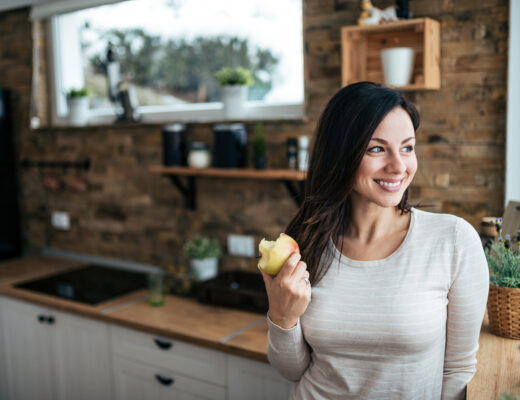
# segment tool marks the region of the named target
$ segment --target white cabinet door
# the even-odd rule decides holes
[[[107,324],[90,319],[78,317],[67,313],[52,311],[55,321],[51,338],[56,371],[57,391],[58,399],[67,400],[71,399],[80,400],[108,400],[112,399],[112,373],[108,328]]]
[[[115,356],[114,359],[114,368],[116,400],[146,400],[150,399],[159,400],[227,400],[225,387],[198,380],[176,373],[176,372]],[[246,397],[241,400],[248,399]]]
[[[46,322],[40,318],[50,315],[50,311],[46,308],[35,306],[19,301],[4,298],[2,302],[2,320],[6,357],[9,396],[10,400],[56,400],[54,380],[51,343],[50,338],[51,330]]]
[[[292,383],[279,375],[277,371],[268,364],[230,355],[228,357],[228,380],[229,400],[240,400],[244,399],[253,400],[289,400]]]

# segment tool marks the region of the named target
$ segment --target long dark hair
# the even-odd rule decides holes
[[[299,244],[302,258],[307,264],[311,282],[315,285],[324,276],[330,266],[332,253],[322,261],[330,237],[336,242],[343,236],[352,214],[351,197],[356,173],[373,134],[379,124],[389,112],[397,107],[402,107],[409,115],[416,131],[419,125],[419,114],[413,104],[406,100],[400,91],[384,87],[373,82],[359,82],[343,88],[332,97],[319,119],[305,183],[305,191],[304,200],[296,215],[286,229],[286,233],[295,239]],[[402,214],[410,211],[407,188],[398,206]]]

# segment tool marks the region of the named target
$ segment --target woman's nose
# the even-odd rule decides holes
[[[386,168],[388,172],[394,173],[397,174],[402,173],[406,171],[406,166],[400,154],[398,153],[396,154],[389,154],[388,160]]]

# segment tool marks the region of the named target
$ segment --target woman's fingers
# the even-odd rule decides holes
[[[301,259],[301,255],[298,253],[293,253],[287,260],[277,276],[278,277],[283,280],[283,279],[288,278],[293,274],[293,272],[297,265],[299,260]]]
[[[261,272],[263,280],[266,287],[267,288],[269,287],[273,278],[272,276],[261,269],[259,267],[259,271]]]

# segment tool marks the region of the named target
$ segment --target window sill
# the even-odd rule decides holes
[[[184,123],[207,124],[237,122],[271,121],[276,122],[286,122],[290,121],[301,122],[305,121],[304,112],[304,107],[302,103],[284,104],[264,104],[257,102],[248,102],[245,107],[243,117],[239,119],[228,119],[223,116],[223,108],[222,103],[207,103],[202,106],[192,105],[189,109],[177,110],[167,107],[140,107],[139,110],[142,116],[141,120],[135,123],[127,122],[115,122],[116,116],[112,110],[92,111],[87,125],[79,127],[69,125],[66,117],[56,117],[53,122],[52,127],[61,128],[78,128],[108,126],[162,125],[179,122]],[[41,127],[37,129],[42,129],[45,127]]]

